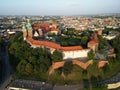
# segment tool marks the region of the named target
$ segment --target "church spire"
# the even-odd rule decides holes
[[[22,29],[23,35],[23,39],[26,40],[27,34],[27,30],[25,24],[23,24]]]
[[[27,28],[28,33],[28,37],[32,38],[32,26],[30,22],[30,19],[27,19],[26,30]]]

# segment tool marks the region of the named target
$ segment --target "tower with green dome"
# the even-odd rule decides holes
[[[27,22],[23,24],[22,29],[23,34],[23,38],[25,41],[27,37],[32,38],[32,27],[29,19],[26,20]]]
[[[27,30],[25,24],[23,24],[22,29],[23,35],[23,39],[26,40],[27,34]]]
[[[28,37],[32,38],[32,27],[30,21],[30,19],[27,19],[26,28],[28,33]]]

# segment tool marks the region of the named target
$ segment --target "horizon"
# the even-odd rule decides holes
[[[81,0],[58,0],[60,1],[54,0],[43,0],[45,1],[39,0],[22,0],[18,1],[14,0],[2,0],[0,4],[0,16],[6,15],[7,17],[8,15],[15,16],[13,15],[18,16],[22,16],[20,15],[24,16],[28,15],[29,16],[39,16],[37,15],[46,16],[73,16],[77,15],[75,16],[84,15],[94,15],[111,14],[120,14],[120,0],[111,0],[107,1],[103,0],[83,0],[85,1]]]
[[[0,15],[1,16],[37,16],[35,17],[39,16],[43,17],[48,16],[48,17],[53,16],[109,16],[120,15],[120,13],[103,13],[99,14],[86,14],[74,15],[19,15],[21,14],[17,15]]]

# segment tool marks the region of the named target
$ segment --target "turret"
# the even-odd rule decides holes
[[[27,28],[28,33],[28,37],[32,37],[32,27],[29,19],[27,19],[26,30]]]
[[[29,19],[27,19],[27,23],[26,26],[27,30],[32,30],[32,27]]]
[[[23,35],[23,39],[26,40],[27,35],[27,31],[25,25],[26,24],[23,24],[22,29]]]

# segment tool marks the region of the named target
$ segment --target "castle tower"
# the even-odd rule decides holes
[[[91,40],[95,40],[93,41],[98,42],[98,37],[97,33],[94,32],[92,35]]]
[[[29,19],[27,19],[26,30],[27,28],[28,34],[27,36],[32,38],[32,27]]]
[[[27,31],[25,25],[23,23],[22,29],[23,35],[23,39],[26,40],[27,35]]]
[[[87,47],[93,50],[93,51],[97,51],[98,50],[98,46],[99,42],[98,44],[98,38],[97,33],[94,32],[92,35],[91,40],[88,42]]]

